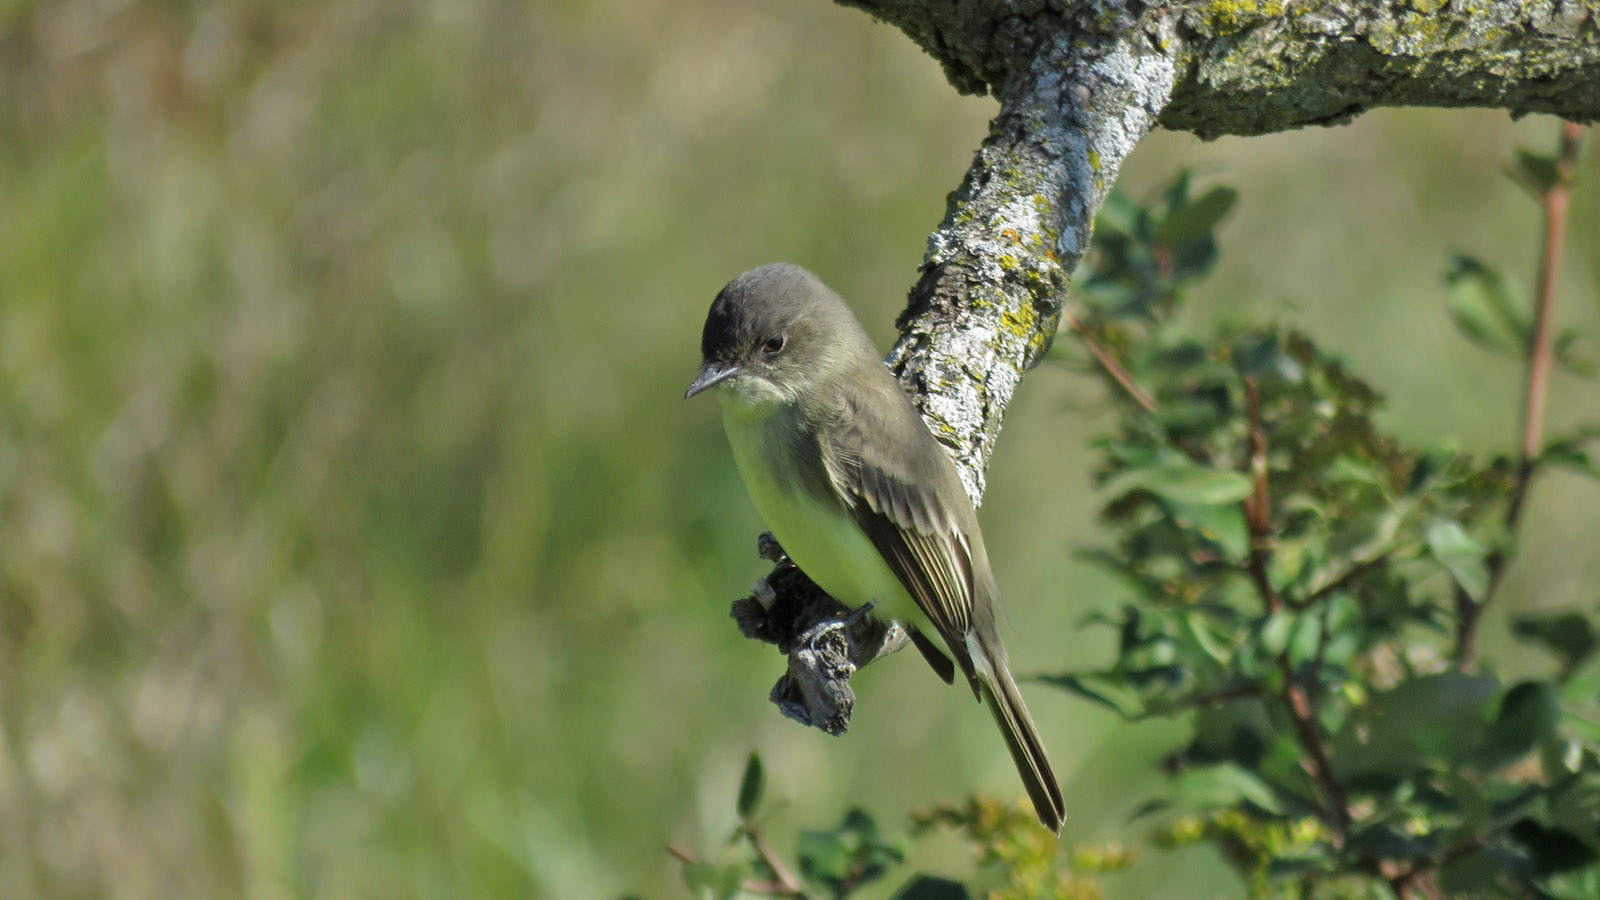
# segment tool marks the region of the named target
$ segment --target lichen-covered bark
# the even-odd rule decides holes
[[[952,448],[968,490],[976,502],[983,492],[983,476],[1006,405],[1024,373],[1046,352],[1058,324],[1068,276],[1089,245],[1093,219],[1124,158],[1151,128],[1171,89],[1173,60],[1161,54],[1145,54],[1106,34],[1059,34],[1009,78],[999,114],[939,229],[931,235],[921,278],[899,323],[903,335],[889,356],[890,364],[919,403],[932,430]]]
[[[1536,2],[1443,1],[1290,3],[1237,0],[1181,8],[1182,74],[1161,120],[1162,126],[1208,137],[1268,133],[1310,124],[1337,124],[1378,106],[1491,107],[1517,114],[1545,113],[1588,122],[1600,117],[1600,4],[1592,0],[1543,0]]]
[[[1202,135],[1255,134],[1339,122],[1379,105],[1484,106],[1591,121],[1600,115],[1600,0],[1537,0],[1515,3],[1439,0],[1217,0],[1183,3],[1142,3],[1129,0],[1077,3],[1060,0],[839,0],[900,27],[939,61],[957,90],[993,93],[1002,104],[987,139],[934,235],[889,360],[937,434],[952,448],[975,500],[983,493],[983,475],[1005,408],[1023,372],[1037,360],[1054,336],[1069,274],[1089,242],[1094,216],[1126,153],[1155,124]]]
[[[1029,62],[1032,48],[1061,33],[1090,29],[1122,35],[1131,45],[1143,41],[1178,60],[1178,80],[1161,125],[1207,135],[1263,133],[1338,120],[1375,106],[1471,106],[1501,108],[1516,114],[1544,112],[1587,123],[1600,115],[1600,2],[1593,0],[1195,0],[1191,2],[1140,3],[1122,0],[1088,3],[1069,0],[838,0],[899,27],[942,64],[952,85],[962,92],[1001,94],[1011,72]],[[1176,41],[1151,36],[1174,28]]]

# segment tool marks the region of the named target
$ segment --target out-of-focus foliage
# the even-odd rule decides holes
[[[1154,209],[1116,200],[1098,225],[1102,250],[1080,284],[1088,309],[1078,324],[1090,345],[1114,347],[1124,373],[1097,362],[1108,390],[1123,398],[1116,432],[1099,441],[1105,522],[1116,543],[1091,555],[1122,583],[1123,605],[1090,617],[1118,647],[1112,666],[1047,679],[1133,720],[1184,715],[1193,733],[1164,761],[1171,780],[1141,812],[1165,817],[1161,840],[1173,846],[1204,840],[1220,849],[1259,897],[1410,895],[1423,888],[1453,896],[1579,898],[1600,891],[1600,674],[1600,603],[1516,619],[1514,633],[1548,651],[1556,664],[1538,676],[1509,680],[1473,659],[1476,619],[1495,594],[1515,546],[1516,506],[1547,460],[1475,459],[1451,447],[1414,448],[1384,433],[1374,418],[1383,398],[1305,334],[1273,325],[1241,327],[1203,338],[1178,315],[1187,289],[1217,258],[1213,230],[1233,195],[1220,187],[1194,198],[1183,176]],[[1532,315],[1511,303],[1505,277],[1481,263],[1456,260],[1448,281],[1472,280],[1482,303],[1451,302],[1451,314],[1472,341],[1526,359]],[[1588,465],[1582,440],[1561,442],[1563,456]]]
[[[863,678],[854,733],[838,741],[791,726],[765,702],[775,660],[739,637],[725,611],[764,568],[752,550],[759,526],[729,457],[714,407],[680,403],[709,299],[738,270],[783,258],[809,265],[842,291],[885,348],[928,234],[983,135],[992,102],[955,96],[934,64],[891,28],[823,0],[551,0],[156,3],[137,0],[12,0],[0,11],[0,897],[673,897],[684,889],[664,841],[703,847],[732,828],[740,763],[761,749],[774,845],[792,850],[802,825],[836,825],[852,804],[886,822],[975,790],[1015,791],[1014,773],[983,711],[908,659]],[[1477,452],[1503,447],[1503,387],[1516,364],[1440,338],[1432,260],[1449,249],[1505,261],[1526,230],[1518,189],[1493,174],[1511,138],[1548,123],[1459,111],[1376,113],[1348,128],[1207,143],[1165,133],[1148,139],[1122,174],[1134,197],[1187,161],[1240,187],[1224,256],[1195,315],[1256,314],[1291,297],[1303,328],[1352,359],[1392,397],[1388,424],[1410,437],[1453,432]],[[1084,381],[1041,366],[1019,394],[990,473],[983,523],[1006,599],[1013,664],[1024,674],[1105,652],[1102,636],[1071,627],[1113,587],[1066,553],[1095,535],[1084,448]],[[1073,845],[1122,840],[1125,813],[1147,794],[1150,729],[1024,684],[1072,803]],[[1600,569],[1582,557],[1600,499],[1576,475],[1531,501],[1544,538],[1523,545],[1508,618],[1571,602]],[[1226,896],[1232,876],[1184,849],[1103,881],[1109,898]],[[1591,188],[1579,185],[1567,285],[1592,298],[1600,220]],[[936,837],[907,843],[907,866],[964,878],[967,855],[942,853]],[[1593,408],[1564,381],[1551,410]],[[862,891],[881,898],[901,884],[893,874]]]
[[[701,898],[722,900],[743,896],[824,897],[839,900],[863,895],[864,889],[894,873],[894,900],[969,900],[977,895],[992,900],[1099,900],[1104,896],[1098,876],[1127,869],[1138,855],[1117,845],[1075,846],[1062,862],[1060,840],[1039,825],[1033,811],[986,798],[972,798],[957,806],[939,806],[915,813],[910,834],[923,838],[936,831],[954,834],[970,854],[977,870],[968,884],[937,875],[896,871],[907,858],[901,841],[883,837],[874,816],[852,807],[834,829],[801,831],[793,856],[799,864],[790,866],[764,837],[764,823],[759,815],[762,763],[754,754],[747,761],[737,808],[739,822],[713,860],[703,860],[676,845],[668,850],[681,861],[684,883]]]

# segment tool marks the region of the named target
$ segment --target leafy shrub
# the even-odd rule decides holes
[[[1529,399],[1521,455],[1478,460],[1452,447],[1409,447],[1378,427],[1382,395],[1300,331],[1270,323],[1200,335],[1180,315],[1186,295],[1217,260],[1215,230],[1238,198],[1224,186],[1195,195],[1185,174],[1148,207],[1114,193],[1100,217],[1092,262],[1074,279],[1081,308],[1057,357],[1103,380],[1117,410],[1115,429],[1095,442],[1108,543],[1085,554],[1121,584],[1115,604],[1088,617],[1116,647],[1110,666],[1043,679],[1131,720],[1182,716],[1191,732],[1165,759],[1166,782],[1141,811],[1157,847],[1210,843],[1240,873],[1253,897],[1526,897],[1587,900],[1600,896],[1600,628],[1593,608],[1517,618],[1512,632],[1550,657],[1545,676],[1509,683],[1476,657],[1476,624],[1501,587],[1529,483],[1547,465],[1563,465],[1600,477],[1584,446],[1596,430],[1544,441],[1541,408]],[[717,898],[748,892],[841,898],[888,874],[904,855],[863,811],[854,810],[834,829],[804,833],[796,876],[766,847],[754,819],[761,769],[753,757],[739,801],[743,823],[722,866],[687,865],[690,886]],[[1136,854],[1121,848],[1077,848],[1063,855],[1028,812],[979,799],[918,815],[912,833],[950,828],[976,849],[983,892],[994,898],[1097,898],[1097,875],[1131,865]],[[1449,267],[1450,315],[1468,340],[1527,363],[1530,398],[1554,363],[1581,374],[1593,371],[1545,326],[1555,286],[1542,282],[1528,312],[1517,305],[1503,275],[1481,261],[1458,256]],[[1512,172],[1546,208],[1572,179],[1575,139],[1551,158],[1523,152]],[[915,874],[896,897],[967,898],[970,886]]]

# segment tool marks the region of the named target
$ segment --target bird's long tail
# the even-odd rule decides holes
[[[1041,823],[1053,833],[1059,834],[1066,814],[1063,797],[1033,721],[1003,660],[984,653],[988,659],[974,659],[983,697],[1000,729]]]

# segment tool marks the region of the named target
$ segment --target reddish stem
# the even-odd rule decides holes
[[[1544,218],[1542,249],[1535,287],[1533,330],[1529,342],[1520,460],[1506,516],[1507,532],[1515,534],[1543,445],[1543,434],[1550,377],[1554,360],[1554,315],[1557,277],[1565,236],[1573,177],[1576,170],[1584,128],[1576,123],[1564,122],[1560,136],[1555,183],[1538,195]],[[1488,585],[1483,601],[1475,601],[1462,590],[1457,589],[1458,634],[1455,654],[1459,664],[1469,664],[1474,656],[1479,620],[1501,580],[1509,561],[1507,553],[1496,551],[1487,559]]]

